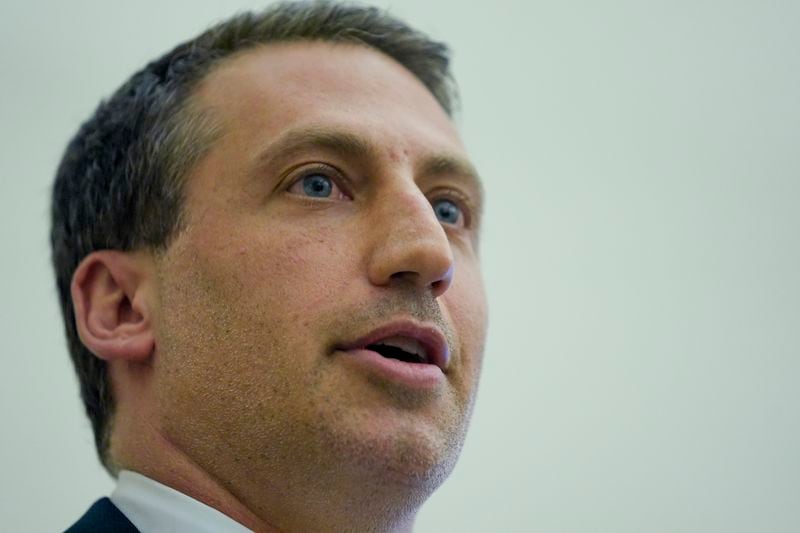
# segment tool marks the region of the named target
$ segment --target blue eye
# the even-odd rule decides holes
[[[321,174],[311,174],[306,176],[302,180],[302,185],[304,193],[312,197],[325,198],[330,197],[333,190],[333,184],[331,179]]]
[[[454,225],[458,224],[461,219],[462,215],[461,209],[452,201],[445,199],[434,201],[433,208],[438,219],[443,223]]]

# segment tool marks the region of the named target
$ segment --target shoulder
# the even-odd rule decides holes
[[[118,533],[139,533],[135,527],[115,505],[111,502],[109,498],[102,498],[94,503],[89,509],[77,522],[67,529],[65,533],[111,532]]]

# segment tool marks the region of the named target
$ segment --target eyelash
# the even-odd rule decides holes
[[[346,182],[343,174],[337,169],[331,165],[323,163],[319,163],[306,167],[292,177],[286,190],[288,190],[298,182],[311,175],[320,174],[330,179],[340,190],[344,195],[351,199],[353,198],[348,187],[342,182]],[[473,209],[472,204],[468,196],[455,189],[435,189],[429,193],[429,202],[433,205],[438,200],[444,199],[451,201],[457,205],[461,211],[464,220],[463,227],[468,229],[471,225]]]
[[[344,184],[345,180],[342,173],[337,169],[330,165],[322,163],[318,163],[311,166],[303,168],[300,172],[294,174],[290,180],[286,189],[287,191],[300,181],[309,176],[317,174],[322,175],[330,179],[335,186],[347,197],[353,199],[348,187]],[[314,201],[320,201],[318,199]]]
[[[448,200],[453,202],[461,211],[463,218],[463,228],[470,228],[472,221],[472,213],[473,211],[471,202],[468,196],[454,189],[436,189],[432,192],[429,200],[432,206],[437,200]]]

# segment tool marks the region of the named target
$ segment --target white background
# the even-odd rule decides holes
[[[489,191],[483,257],[492,315],[484,377],[471,432],[456,472],[420,513],[417,532],[795,532],[800,531],[800,35],[800,3],[792,1],[623,1],[475,2],[400,0],[380,3],[453,47],[463,101],[460,128]],[[2,238],[0,332],[3,340],[0,379],[0,530],[55,532],[73,521],[112,484],[98,465],[63,338],[47,244],[49,186],[66,142],[99,101],[147,61],[236,10],[264,5],[245,1],[4,1],[0,6],[0,209]]]

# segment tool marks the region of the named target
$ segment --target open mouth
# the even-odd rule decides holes
[[[450,354],[447,342],[440,330],[432,325],[420,325],[405,321],[399,321],[380,328],[368,335],[350,343],[339,345],[338,349],[346,351],[353,350],[369,350],[385,358],[418,365],[432,365],[437,367],[445,373],[449,363]]]
[[[394,359],[408,363],[425,364],[430,364],[428,358],[426,349],[416,340],[404,337],[395,336],[381,341],[377,343],[367,345],[366,349],[376,352],[386,359]]]

